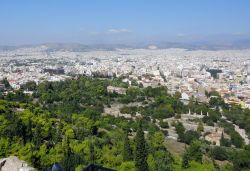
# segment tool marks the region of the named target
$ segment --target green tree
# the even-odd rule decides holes
[[[234,171],[247,170],[250,168],[250,145],[246,145],[244,148],[244,149],[239,150],[235,151],[234,152],[232,156],[233,168]]]
[[[184,168],[185,169],[190,167],[189,161],[190,159],[189,154],[187,150],[187,148],[183,155],[182,160],[182,168]]]
[[[71,171],[75,171],[75,169],[80,163],[81,165],[82,160],[80,156],[72,152],[72,149],[70,147],[70,143],[68,138],[66,137],[63,141],[63,159],[62,163],[64,170]]]
[[[128,162],[123,162],[119,168],[119,171],[135,171],[135,165],[133,161],[126,161]]]
[[[164,145],[164,141],[165,137],[163,133],[161,132],[155,132],[152,137],[151,143],[153,148],[154,148],[155,151],[162,149],[165,149]]]
[[[220,141],[220,146],[224,146],[229,147],[231,146],[231,141],[230,140],[225,138],[223,133],[222,133]]]
[[[174,95],[174,96],[177,100],[181,98],[182,95],[181,94],[179,91],[176,91]]]
[[[25,137],[26,135],[25,140],[27,141],[31,141],[32,139],[32,123],[30,118],[29,117],[28,122],[26,128],[26,133]]]
[[[0,138],[0,150],[1,148],[0,153],[0,157],[5,157],[6,156],[8,151],[10,147],[10,143],[8,139],[4,138]]]
[[[39,149],[40,146],[42,142],[41,128],[40,124],[37,124],[37,127],[36,125],[33,138],[33,142],[35,146],[35,149]]]
[[[131,148],[128,136],[128,134],[127,132],[124,138],[123,151],[123,159],[124,163],[126,161],[132,161],[133,159],[133,155],[132,148]]]
[[[3,78],[5,79],[1,80],[1,83],[5,85],[5,88],[10,88],[11,87],[8,80],[6,79],[8,78]]]
[[[197,132],[201,133],[202,132],[204,131],[204,127],[202,122],[199,122],[197,128]]]
[[[160,151],[156,151],[154,156],[155,158],[156,170],[159,171],[172,171],[173,169],[173,158],[169,152],[165,150],[158,150]]]
[[[214,159],[223,161],[228,159],[227,151],[226,151],[225,147],[223,147],[215,146],[212,150],[212,155]]]
[[[135,150],[135,163],[136,171],[147,171],[149,170],[148,168],[147,159],[146,142],[144,137],[144,133],[142,129],[142,124],[140,120],[139,126],[135,137],[135,145],[136,143]]]
[[[203,157],[202,149],[202,145],[200,141],[193,141],[190,145],[188,149],[188,152],[190,156],[190,159],[194,160],[200,163],[202,163],[202,155]]]
[[[35,81],[28,81],[27,83],[21,86],[22,89],[32,91],[36,90],[37,86]]]
[[[161,128],[169,128],[168,122],[164,122],[163,120],[160,120],[159,124]]]
[[[178,137],[179,141],[183,142],[185,137],[184,138],[185,134],[185,129],[182,123],[181,122],[177,122],[175,125],[176,132],[178,135]]]
[[[190,144],[192,141],[197,140],[199,139],[200,135],[197,131],[189,130],[187,132],[186,130],[184,137],[184,141],[186,144]]]
[[[235,147],[239,148],[243,147],[244,143],[244,141],[242,137],[240,136],[238,132],[234,131],[232,132],[231,132],[230,136],[231,134],[231,141],[234,146],[235,144]]]
[[[55,138],[54,137],[55,141],[54,139],[55,143],[61,142],[62,138],[62,129],[63,125],[60,121],[56,127]]]
[[[156,166],[155,159],[152,153],[148,155],[147,161],[149,169],[149,171],[155,171],[156,170]]]
[[[71,158],[72,160],[72,152],[69,145],[69,141],[68,138],[65,138],[63,144],[64,142],[63,147],[64,148],[63,155],[64,157],[62,162],[63,164],[64,169],[70,171],[72,170],[73,171],[74,168],[71,167],[71,162],[72,164]]]

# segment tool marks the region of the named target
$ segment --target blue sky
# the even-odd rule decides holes
[[[7,45],[27,44],[53,42],[75,42],[87,44],[118,43],[137,43],[147,41],[170,41],[174,42],[197,41],[208,39],[214,40],[219,39],[234,39],[249,38],[250,32],[250,0],[0,0],[0,45]]]

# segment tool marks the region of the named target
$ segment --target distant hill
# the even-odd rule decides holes
[[[60,51],[58,50],[65,51],[75,51],[77,52],[95,50],[114,50],[118,48],[134,48],[136,47],[127,45],[119,44],[102,44],[86,45],[78,43],[46,43],[42,44],[30,45],[10,46],[0,46],[0,50],[13,50],[21,48],[35,48],[41,46],[45,46],[46,48],[47,46],[46,51]]]
[[[77,43],[45,43],[47,44],[42,44],[47,47],[48,47],[48,50],[51,51],[63,50],[72,51],[80,51],[85,50],[90,48],[89,46]]]
[[[10,46],[0,46],[0,50],[14,50],[20,48],[30,48],[34,47],[45,46],[47,47],[47,51],[56,51],[60,50],[65,51],[75,51],[77,52],[95,50],[113,50],[121,48],[127,48],[138,49],[136,48],[151,49],[150,47],[154,47],[153,49],[157,49],[176,48],[182,48],[190,50],[215,50],[236,49],[250,49],[250,39],[240,39],[242,40],[232,41],[228,41],[222,42],[224,41],[216,42],[207,41],[191,42],[145,42],[134,44],[129,45],[125,44],[95,44],[87,45],[79,43],[48,43],[33,45]]]

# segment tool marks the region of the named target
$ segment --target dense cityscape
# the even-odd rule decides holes
[[[206,50],[190,50],[174,48],[166,49],[159,49],[155,46],[150,46],[146,49],[85,50],[77,51],[61,49],[57,50],[52,50],[44,44],[43,46],[17,48],[10,50],[1,50],[0,54],[1,58],[0,74],[2,99],[10,101],[22,102],[43,106],[43,110],[48,110],[54,113],[72,113],[87,112],[89,107],[78,106],[81,100],[75,95],[70,95],[74,100],[73,107],[62,106],[54,107],[48,104],[64,103],[64,96],[58,97],[53,92],[50,96],[46,89],[42,90],[44,85],[54,87],[57,83],[66,84],[70,80],[81,83],[81,77],[91,78],[101,83],[101,79],[110,81],[103,91],[108,93],[108,103],[102,100],[101,110],[96,107],[97,112],[104,118],[109,116],[132,122],[142,118],[151,120],[148,124],[162,131],[167,143],[175,143],[179,142],[189,144],[197,138],[208,143],[218,146],[235,147],[239,148],[249,144],[249,137],[250,131],[248,123],[248,114],[241,116],[242,111],[235,110],[233,106],[238,106],[243,110],[250,111],[250,50],[222,50],[218,51]],[[166,107],[159,104],[158,97],[165,98],[162,93],[155,97],[150,95],[149,91],[162,91],[163,86],[167,88],[167,97],[180,101],[181,106],[166,101]],[[218,160],[226,160],[217,155],[222,152],[220,148],[213,157]],[[81,163],[72,164],[67,166],[64,162],[64,167],[74,167]],[[144,133],[149,134],[151,128],[146,126]],[[17,111],[26,111],[25,107],[20,107]],[[240,113],[239,117],[234,118],[235,111]],[[40,168],[45,166],[41,163],[34,166]],[[103,163],[105,167],[118,167]],[[74,137],[79,136],[73,127]],[[134,136],[133,128],[131,128],[130,136]],[[18,158],[9,158],[13,163]],[[221,165],[220,168],[225,168],[230,166]],[[56,93],[60,93],[66,91],[62,89]],[[96,102],[92,105],[96,106],[100,102]],[[57,91],[52,88],[49,92]],[[90,102],[83,102],[88,106]],[[112,127],[118,127],[114,123]],[[184,148],[180,144],[178,148]],[[228,110],[231,105],[232,111]],[[172,153],[176,152],[169,149]],[[89,117],[93,119],[94,115]]]
[[[176,0],[172,1],[162,0],[107,0],[35,0],[9,0],[0,2],[0,171],[250,171],[250,0]]]
[[[0,79],[7,78],[13,89],[19,89],[21,85],[34,80],[37,84],[43,81],[59,81],[68,78],[72,75],[77,74],[89,76],[95,76],[107,78],[118,77],[124,77],[124,82],[129,82],[130,86],[132,81],[141,84],[145,87],[149,86],[153,87],[161,85],[166,86],[172,94],[177,91],[182,92],[182,99],[189,100],[192,96],[202,102],[208,102],[204,91],[216,91],[229,103],[239,104],[244,108],[250,108],[250,50],[222,50],[218,51],[198,50],[174,49],[152,49],[156,46],[149,46],[150,49],[119,49],[111,51],[100,50],[92,51],[78,52],[61,50],[50,52],[46,46],[40,46],[32,48],[20,48],[13,50],[4,50],[0,51],[1,62],[0,75]]]

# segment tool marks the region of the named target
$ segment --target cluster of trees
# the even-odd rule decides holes
[[[199,140],[200,134],[203,130],[201,125],[199,124],[196,131],[188,130],[190,131],[185,131],[185,129],[181,122],[174,123],[178,136],[178,140],[185,143],[189,145],[184,154],[182,160],[182,168],[186,169],[190,167],[190,161],[195,161],[201,163],[203,162],[202,156],[205,155],[210,156],[212,160],[216,160],[225,161],[225,160],[233,162],[233,170],[240,170],[248,168],[250,163],[249,157],[250,153],[249,149],[250,145],[244,146],[244,142],[240,135],[236,132],[230,123],[225,121],[220,123],[225,127],[225,132],[230,135],[231,139],[226,139],[222,133],[221,142],[221,146],[216,146],[212,147],[205,141]],[[229,148],[233,145],[238,148],[244,147],[243,149],[239,149]],[[219,168],[215,162],[214,163],[214,167]]]
[[[138,110],[138,107],[136,106],[128,107],[130,106],[125,106],[121,108],[120,111],[122,113],[129,114],[131,114],[135,115]]]
[[[178,140],[181,142],[183,142],[187,144],[191,144],[193,142],[191,141],[198,140],[200,137],[200,132],[192,130],[190,130],[186,131],[182,123],[180,122],[176,122],[178,123],[174,123],[174,124],[176,131],[177,135],[178,133]]]
[[[11,87],[7,79],[7,78],[2,79],[4,80],[0,80],[0,83],[4,85],[6,89],[11,89]]]
[[[37,89],[34,93],[34,97],[39,99],[39,103],[44,105],[43,106],[47,109],[51,111],[64,114],[79,113],[84,110],[86,110],[90,108],[95,111],[99,113],[103,111],[103,104],[109,104],[111,99],[108,95],[107,90],[108,81],[104,80],[100,80],[83,77],[81,77],[77,79],[57,82],[44,82],[38,85]]]
[[[225,133],[227,133],[230,137],[230,139],[224,139],[226,138],[222,137],[222,145],[225,146],[230,146],[231,144],[238,148],[242,148],[244,146],[244,142],[243,138],[239,135],[239,133],[235,131],[234,126],[233,124],[226,121],[222,119],[221,121],[220,119],[219,125],[224,128]]]
[[[182,162],[182,168],[184,168],[185,169],[190,167],[189,161],[193,160],[199,163],[202,163],[203,151],[204,147],[202,143],[200,141],[194,140],[196,141],[192,141],[192,142],[188,148],[186,147],[185,151],[183,155]]]
[[[142,89],[141,89],[138,87],[129,87],[126,92],[126,95],[120,96],[119,100],[118,101],[124,104],[127,104],[133,102],[140,102],[145,100],[145,94]]]
[[[161,132],[156,132],[153,134],[149,134],[148,137],[148,145],[146,142],[144,138],[144,134],[142,129],[140,125],[135,138],[136,147],[135,145],[135,162],[136,170],[140,171],[142,170],[149,171],[158,170],[156,171],[165,170],[169,170],[169,171],[173,170],[173,164],[174,160],[173,157],[164,145],[164,141],[165,137],[163,133]]]
[[[235,124],[239,126],[240,128],[245,129],[249,137],[250,137],[250,109],[243,109],[239,106],[235,105],[232,105],[230,109],[226,110],[223,111],[223,113],[227,118],[227,119],[231,121]]]
[[[37,85],[35,81],[28,81],[28,82],[24,84],[21,86],[21,90],[33,91],[37,90]]]
[[[250,145],[246,145],[243,149],[235,149],[223,147],[217,146],[213,147],[210,151],[210,154],[213,159],[223,161],[227,160],[232,162],[233,166],[233,170],[236,171],[240,170],[249,169],[250,165]]]
[[[186,131],[181,122],[174,123],[178,136],[178,140],[188,145],[182,159],[180,164],[184,169],[192,166],[192,162],[202,163],[202,156],[209,153],[211,157],[216,160],[228,160],[232,162],[236,170],[249,168],[249,147],[244,145],[244,141],[241,137],[234,129],[233,123],[245,129],[249,132],[249,110],[245,109],[244,110],[237,106],[228,106],[224,102],[217,94],[213,93],[207,94],[210,99],[210,104],[205,104],[199,103],[193,99],[190,100],[188,105],[184,105],[180,100],[181,93],[177,92],[172,95],[169,94],[167,88],[162,86],[154,88],[150,87],[145,88],[139,87],[129,87],[125,96],[114,93],[107,93],[107,85],[127,87],[127,83],[123,83],[118,77],[113,80],[107,80],[83,77],[76,77],[73,79],[69,79],[65,81],[55,82],[44,82],[38,85],[33,82],[29,82],[22,86],[20,90],[4,96],[0,96],[0,114],[0,157],[5,157],[9,155],[17,155],[37,168],[42,169],[50,166],[55,162],[60,162],[68,170],[74,168],[80,169],[93,162],[108,167],[120,170],[143,170],[147,171],[162,170],[173,170],[176,166],[177,162],[164,145],[165,136],[151,120],[160,119],[159,125],[163,128],[169,128],[168,122],[163,122],[163,119],[175,116],[175,117],[182,113],[187,113],[189,109],[193,112],[197,113],[210,114],[201,120],[196,131]],[[200,136],[203,131],[203,123],[210,125],[217,124],[225,128],[225,132],[232,138],[226,140],[223,136],[221,142],[222,147],[210,149],[208,143],[199,141]],[[129,113],[134,114],[137,112],[141,113],[143,117],[140,123],[122,118],[117,118],[110,116],[100,116],[105,107],[116,101],[126,104],[133,102],[140,102],[143,106],[133,107],[126,106],[121,109],[121,113]],[[33,91],[33,95],[29,96],[24,94],[23,90]],[[227,122],[221,118],[222,115],[226,116],[232,123]],[[231,145],[235,145],[236,149],[232,150]],[[149,132],[144,136],[144,131]]]
[[[145,120],[139,123],[132,121],[129,123],[125,120],[108,117],[103,117],[98,120],[94,120],[87,113],[76,114],[72,114],[70,118],[65,118],[55,117],[49,112],[31,104],[27,104],[3,101],[0,101],[0,119],[1,123],[0,130],[0,157],[5,157],[11,155],[17,155],[22,159],[28,162],[35,167],[39,169],[43,169],[50,166],[55,162],[60,162],[66,170],[73,170],[87,165],[93,162],[112,168],[122,170],[142,170],[152,170],[152,168],[157,168],[157,170],[167,170],[164,168],[172,168],[173,162],[173,158],[164,146],[164,134],[155,130],[147,130],[150,132],[146,137],[143,130],[148,127]],[[137,131],[135,137],[131,133],[127,134],[132,126]],[[122,125],[114,130],[113,123],[117,123],[117,126]]]
[[[20,90],[13,92],[9,92],[6,96],[2,96],[1,99],[2,99],[15,102],[28,103],[30,103],[32,100],[33,99],[29,96],[25,94],[24,94],[22,90]]]
[[[245,146],[243,149],[235,149],[226,147],[214,146],[209,146],[205,143],[201,141],[195,140],[187,147],[186,148],[182,158],[182,163],[181,165],[183,169],[191,168],[190,167],[190,163],[191,161],[195,161],[199,163],[202,163],[207,162],[204,156],[210,156],[210,160],[212,160],[215,169],[220,170],[220,166],[215,162],[215,160],[224,161],[229,161],[233,164],[231,164],[224,166],[223,170],[229,170],[238,171],[242,170],[249,169],[250,163],[250,145]]]
[[[160,86],[161,87],[151,88],[153,87],[141,88],[142,89],[136,88],[128,89],[127,94],[125,97],[127,99],[132,99],[126,102],[128,103],[137,101],[138,102],[143,102],[144,106],[145,107],[138,107],[137,110],[134,108],[133,112],[138,112],[144,115],[144,116],[148,116],[152,117],[156,119],[163,119],[175,116],[175,114],[185,113],[189,110],[188,109],[180,100],[180,94],[178,93],[171,95],[168,92],[166,87]]]

